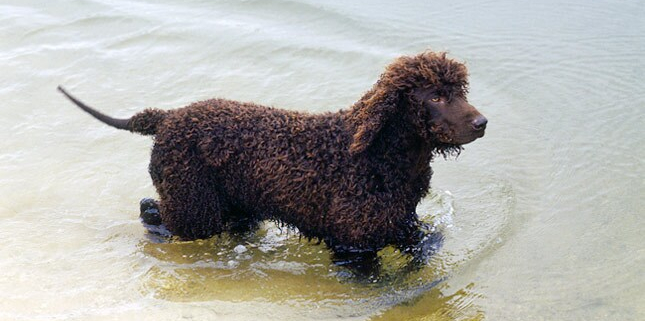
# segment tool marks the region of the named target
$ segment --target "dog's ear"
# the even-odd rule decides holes
[[[396,92],[378,92],[373,95],[368,100],[360,102],[359,111],[354,120],[356,128],[353,136],[353,140],[349,148],[350,154],[355,155],[364,152],[374,141],[378,134],[391,116],[393,115],[397,107],[399,100],[399,94]]]

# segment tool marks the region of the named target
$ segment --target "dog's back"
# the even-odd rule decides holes
[[[298,226],[301,220],[311,220],[305,213],[326,211],[331,201],[330,192],[347,179],[347,173],[353,166],[347,147],[351,140],[340,113],[310,114],[221,99],[213,99],[195,103],[183,108],[169,111],[163,121],[159,123],[155,137],[155,148],[161,148],[167,151],[158,155],[165,158],[169,145],[175,150],[182,149],[193,153],[193,157],[202,159],[216,181],[219,195],[237,209],[262,219],[276,219]],[[153,158],[150,171],[160,171],[154,166],[163,166]]]

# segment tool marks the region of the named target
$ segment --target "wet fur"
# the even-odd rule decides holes
[[[128,120],[128,130],[155,137],[149,170],[159,196],[159,209],[162,223],[175,235],[183,239],[207,238],[225,231],[253,228],[262,220],[273,220],[296,227],[305,237],[319,239],[336,251],[376,251],[391,244],[404,248],[417,243],[423,236],[415,209],[419,201],[427,194],[432,173],[430,162],[435,155],[459,154],[461,146],[440,141],[441,135],[450,135],[451,128],[434,123],[429,111],[418,107],[410,93],[413,88],[428,88],[449,96],[467,94],[467,72],[464,65],[448,58],[442,53],[425,52],[416,56],[399,58],[387,68],[373,88],[349,109],[333,113],[311,114],[222,99],[205,100],[174,110],[147,109]]]

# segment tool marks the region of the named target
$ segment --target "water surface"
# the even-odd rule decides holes
[[[5,320],[206,320],[645,320],[644,174],[645,62],[645,5],[640,1],[449,1],[151,1],[99,0],[55,2],[5,0],[0,3],[0,236],[0,319]],[[469,145],[457,160],[435,160],[431,193],[417,209],[422,218],[445,231],[444,247],[420,270],[405,269],[410,259],[388,248],[382,252],[381,274],[363,278],[333,264],[327,248],[299,238],[295,232],[268,222],[256,233],[191,242],[157,243],[148,237],[138,220],[138,199],[155,194],[146,171],[151,139],[105,127],[73,107],[54,89],[60,84],[98,108],[121,118],[147,107],[173,108],[206,98],[223,97],[312,112],[334,111],[349,106],[371,86],[386,65],[398,55],[418,53],[426,49],[449,50],[452,57],[466,61],[472,78],[469,100],[491,120],[485,137]]]

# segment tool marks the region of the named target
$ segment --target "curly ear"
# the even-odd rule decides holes
[[[356,130],[353,136],[353,140],[349,148],[350,154],[355,155],[364,152],[373,142],[384,125],[395,111],[398,103],[399,97],[398,93],[393,92],[387,93],[378,93],[374,95],[366,101],[361,102],[360,110],[355,119]]]

